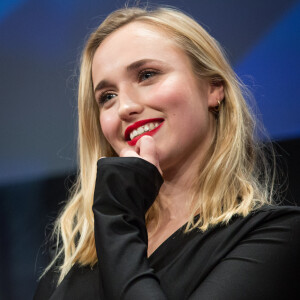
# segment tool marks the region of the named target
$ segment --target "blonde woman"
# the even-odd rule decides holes
[[[128,8],[113,12],[91,35],[83,52],[78,95],[80,172],[72,196],[56,223],[57,253],[41,280],[34,299],[271,299],[288,299],[299,295],[300,264],[300,210],[296,208],[272,206],[272,179],[254,134],[254,122],[243,96],[240,83],[225,58],[217,42],[195,21],[177,10],[166,8],[151,10]]]

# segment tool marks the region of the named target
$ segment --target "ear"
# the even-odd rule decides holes
[[[219,104],[224,98],[224,87],[222,83],[217,83],[219,84],[210,84],[209,88],[208,103],[208,107],[211,108],[217,107]]]

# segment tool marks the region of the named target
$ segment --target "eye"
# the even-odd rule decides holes
[[[138,77],[138,81],[141,82],[149,79],[153,77],[159,73],[158,71],[154,70],[144,70],[140,72],[139,71]]]
[[[98,99],[98,103],[101,105],[105,105],[104,104],[112,99],[117,96],[115,93],[109,92],[104,92],[102,93],[101,93]]]

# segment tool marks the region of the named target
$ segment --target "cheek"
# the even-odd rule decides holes
[[[177,78],[167,82],[160,88],[161,94],[160,101],[170,112],[172,111],[178,113],[182,116],[187,115],[191,117],[195,114],[203,113],[208,112],[208,100],[206,95],[204,89],[199,88],[195,82],[193,82],[193,79],[186,80],[183,78]]]
[[[153,107],[158,109],[166,114],[171,122],[176,124],[180,124],[179,130],[185,132],[191,132],[191,134],[200,130],[198,129],[207,129],[206,123],[208,122],[208,101],[207,96],[203,90],[196,85],[192,80],[185,80],[185,78],[174,77],[163,82],[152,91],[148,93],[149,97],[149,103],[153,104]]]
[[[171,109],[179,106],[183,106],[189,97],[189,93],[190,93],[189,89],[176,78],[169,79],[162,82],[158,85],[151,87],[147,92],[147,104],[150,106],[161,109],[162,111],[166,110],[170,111]]]
[[[99,118],[102,131],[105,137],[108,141],[111,145],[112,144],[114,136],[116,135],[117,129],[117,121],[115,117],[111,114],[108,112],[102,112],[104,113],[100,113],[100,118]]]

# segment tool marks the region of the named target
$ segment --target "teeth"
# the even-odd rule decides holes
[[[130,140],[131,140],[137,136],[143,134],[143,133],[154,129],[159,126],[159,123],[157,122],[153,123],[149,123],[143,126],[141,126],[135,130],[132,131],[130,135]]]

